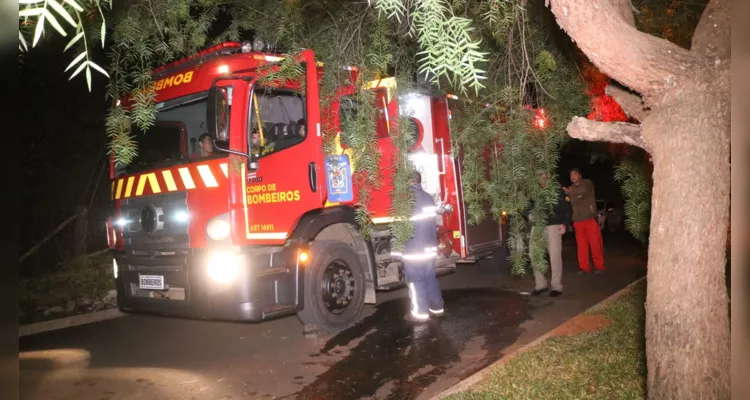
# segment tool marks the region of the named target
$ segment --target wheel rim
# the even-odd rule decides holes
[[[334,314],[339,314],[345,311],[353,301],[356,288],[355,282],[351,267],[345,262],[341,260],[334,260],[326,266],[322,277],[321,286],[323,301],[327,310]]]

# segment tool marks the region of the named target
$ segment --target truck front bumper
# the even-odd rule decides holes
[[[118,273],[116,281],[119,307],[125,311],[156,313],[165,315],[222,320],[245,321],[258,321],[294,313],[302,308],[301,283],[302,276],[298,260],[300,248],[288,246],[283,248],[270,249],[266,248],[241,252],[229,249],[192,250],[172,255],[155,257],[144,252],[130,251],[118,253],[115,257]],[[145,289],[141,287],[141,277],[151,275],[158,281],[163,278],[164,290]]]

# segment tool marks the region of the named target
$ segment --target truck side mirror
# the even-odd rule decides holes
[[[208,130],[212,137],[220,141],[228,141],[229,115],[229,94],[227,88],[214,86],[209,89],[207,100],[207,113],[206,118]]]

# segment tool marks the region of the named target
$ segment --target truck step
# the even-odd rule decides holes
[[[263,315],[263,318],[267,318],[294,313],[296,305],[292,304],[274,304],[267,306],[263,307],[262,311]]]

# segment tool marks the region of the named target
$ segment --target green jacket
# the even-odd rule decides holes
[[[571,185],[570,188],[569,197],[573,211],[572,222],[578,222],[595,217],[597,210],[595,198],[595,189],[593,183],[588,179],[582,179],[578,185]]]

